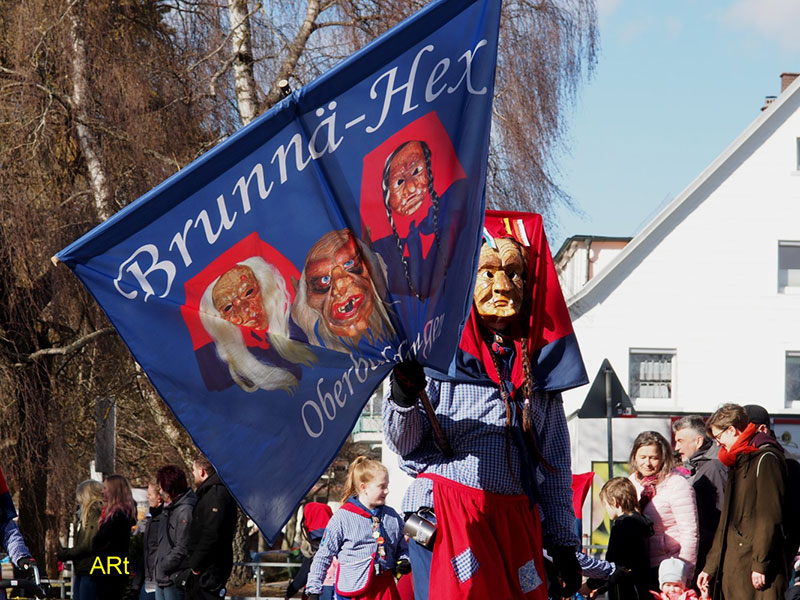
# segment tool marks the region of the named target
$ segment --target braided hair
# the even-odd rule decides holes
[[[523,437],[527,451],[537,463],[549,470],[553,470],[553,468],[541,453],[535,436],[533,424],[533,405],[531,400],[534,392],[534,382],[530,360],[526,353],[528,338],[523,338],[520,345],[524,378],[522,389],[524,399],[522,409],[522,423]],[[491,354],[493,363],[498,375],[499,382],[497,385],[505,406],[506,418],[505,436],[506,440],[506,453],[508,468],[511,473],[511,429],[513,425],[513,414],[511,404],[511,396],[505,388],[502,381],[502,374],[500,360],[497,352],[492,351]]]
[[[445,268],[444,257],[442,253],[439,229],[439,209],[440,199],[435,190],[430,149],[426,142],[418,140],[410,140],[400,145],[387,157],[384,167],[382,179],[382,189],[387,218],[392,229],[407,283],[412,293],[417,299],[423,300],[410,278],[408,263],[403,250],[403,242],[398,234],[389,200],[390,192],[390,167],[395,156],[404,148],[412,143],[418,143],[422,148],[428,180],[428,193],[434,208],[433,218],[434,222],[434,233],[438,256]],[[446,278],[446,268],[443,274]]]

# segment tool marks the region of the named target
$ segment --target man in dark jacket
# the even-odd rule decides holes
[[[193,472],[196,488],[197,501],[194,507],[189,533],[188,554],[183,562],[184,570],[177,579],[177,584],[185,586],[187,600],[206,600],[217,599],[225,596],[225,585],[232,569],[233,561],[233,552],[232,545],[238,514],[238,506],[209,461],[201,454],[193,462]]]
[[[771,444],[782,452],[786,461],[787,473],[787,483],[786,494],[788,506],[793,507],[784,516],[783,526],[786,545],[787,559],[791,565],[795,563],[795,558],[800,548],[800,514],[795,509],[800,498],[800,463],[795,459],[785,455],[785,450],[776,437],[772,425],[772,420],[767,410],[763,406],[751,404],[743,406],[750,422],[756,426],[757,433],[752,442],[756,445]]]
[[[689,481],[694,488],[698,514],[699,532],[698,552],[695,573],[702,572],[705,562],[705,558],[711,548],[723,505],[724,491],[728,469],[718,459],[719,448],[705,434],[705,424],[701,416],[690,415],[678,419],[673,425],[675,448],[684,464],[690,471]]]

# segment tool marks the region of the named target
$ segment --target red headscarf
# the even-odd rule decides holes
[[[511,238],[518,242],[527,253],[526,294],[517,334],[513,338],[515,353],[510,380],[515,390],[523,385],[524,379],[521,353],[526,352],[531,360],[536,389],[554,391],[566,390],[587,383],[588,379],[544,231],[541,216],[533,213],[494,211],[487,211],[484,224],[484,240],[492,246],[496,238]],[[499,376],[493,362],[491,348],[484,338],[480,318],[473,304],[462,335],[456,369],[465,379],[479,380],[488,378],[495,383],[499,383]]]
[[[16,517],[17,515],[10,492],[3,473],[2,469],[0,469],[0,525],[4,527],[7,523]]]

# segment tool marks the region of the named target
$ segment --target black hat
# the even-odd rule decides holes
[[[765,425],[771,429],[771,419],[769,414],[765,408],[759,405],[752,404],[743,406],[750,422],[756,425]]]

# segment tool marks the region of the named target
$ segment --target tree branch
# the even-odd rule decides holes
[[[283,80],[288,80],[290,76],[296,67],[300,57],[303,53],[309,38],[316,27],[316,20],[320,13],[320,4],[319,0],[309,0],[305,18],[295,38],[288,48],[289,51],[280,68],[274,81],[275,81],[262,105],[264,110],[271,107],[281,99],[283,91],[277,84]]]
[[[28,361],[33,361],[43,356],[56,355],[65,355],[70,353],[79,349],[96,338],[115,331],[113,327],[107,327],[88,334],[69,344],[67,346],[46,348],[35,351],[26,357]],[[20,364],[16,366],[22,366]]]

